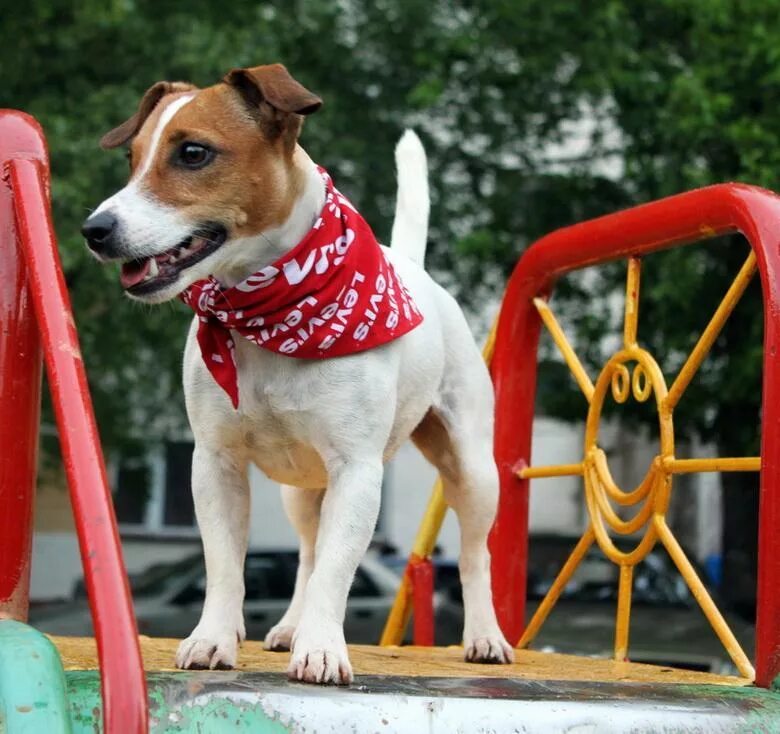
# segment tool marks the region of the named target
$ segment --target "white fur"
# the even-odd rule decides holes
[[[164,108],[155,128],[152,133],[149,147],[144,157],[138,167],[138,172],[134,178],[141,179],[148,173],[155,158],[164,131],[175,115],[195,97],[197,93],[192,92],[174,100]]]
[[[423,323],[405,336],[373,350],[329,360],[299,360],[261,349],[234,333],[240,398],[237,411],[206,368],[196,340],[197,320],[192,321],[184,354],[184,392],[195,443],[192,478],[194,502],[203,541],[208,577],[203,614],[192,635],[181,643],[175,660],[180,667],[231,667],[236,665],[239,642],[243,639],[243,565],[248,539],[249,495],[247,471],[250,461],[283,485],[284,506],[301,539],[299,569],[292,605],[266,638],[266,647],[292,647],[288,676],[302,681],[348,683],[353,677],[343,633],[346,599],[356,568],[371,539],[379,510],[383,465],[416,429],[417,444],[442,473],[447,501],[456,510],[461,526],[461,568],[465,613],[464,643],[466,658],[507,662],[513,655],[499,629],[492,604],[487,537],[497,506],[498,480],[492,453],[493,395],[489,375],[457,303],[422,270],[428,213],[427,173],[424,153],[417,137],[407,131],[398,148],[399,201],[389,257],[425,317]],[[316,219],[325,199],[324,184],[308,156],[298,148],[294,162],[307,177],[307,184],[285,225],[241,241],[230,241],[182,275],[168,298],[208,272],[231,286],[294,247]],[[426,431],[432,419],[443,429]]]
[[[284,505],[301,538],[300,566],[293,600],[286,614],[265,638],[268,649],[293,645],[289,676],[311,682],[349,682],[352,674],[342,628],[347,596],[354,572],[371,538],[378,513],[383,462],[390,458],[432,408],[446,426],[451,444],[448,451],[427,450],[444,474],[447,498],[458,514],[462,529],[461,567],[465,606],[464,642],[467,657],[509,660],[513,654],[498,628],[491,600],[489,558],[486,541],[496,508],[498,485],[492,454],[493,395],[488,373],[457,303],[418,266],[393,248],[387,253],[426,318],[422,324],[403,338],[373,350],[346,357],[320,361],[296,360],[263,350],[235,335],[239,372],[240,410],[235,411],[204,365],[195,337],[196,321],[192,324],[185,352],[184,376],[185,398],[197,446],[193,490],[210,574],[202,621],[180,648],[176,661],[181,667],[236,665],[238,641],[243,637],[241,572],[246,543],[247,466],[251,461],[284,486]],[[275,247],[292,248],[317,215],[322,196],[302,196],[283,230],[267,234]],[[425,238],[412,221],[401,223],[419,245]],[[257,261],[246,264],[247,274],[258,267],[263,243],[257,242]],[[318,176],[312,166],[309,183],[316,189]]]
[[[194,98],[195,92],[181,97],[170,103],[163,111],[152,134],[149,147],[131,179],[125,187],[97,207],[95,213],[107,211],[115,216],[119,224],[119,230],[124,256],[129,259],[146,257],[161,253],[175,246],[192,234],[192,223],[175,208],[161,203],[145,189],[144,180],[154,160],[164,131],[175,115]],[[155,301],[168,300],[177,293],[168,294],[156,294]],[[181,287],[177,284],[178,292],[195,280]]]
[[[394,221],[391,236],[391,247],[400,252],[419,265],[423,265],[426,248],[429,213],[429,195],[427,173],[427,161],[424,147],[416,134],[411,130],[407,129],[397,143],[395,153],[398,183],[398,191]]]

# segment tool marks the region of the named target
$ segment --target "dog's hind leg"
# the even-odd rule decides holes
[[[246,460],[232,456],[229,452],[204,447],[197,443],[193,454],[192,487],[196,515],[202,536],[207,575],[206,596],[200,621],[189,637],[179,645],[175,662],[179,668],[198,669],[234,668],[237,662],[238,644],[246,637],[242,606],[245,592],[243,572],[248,540],[250,501]]]
[[[498,477],[492,450],[493,426],[493,394],[488,375],[481,364],[459,364],[454,371],[450,371],[439,404],[432,407],[412,436],[414,442],[426,457],[439,471],[442,477],[446,502],[456,511],[460,527],[461,549],[459,564],[464,604],[464,651],[466,660],[475,662],[504,663],[513,661],[513,652],[499,628],[492,601],[489,552],[486,539],[495,518],[498,496]]]
[[[281,497],[285,511],[299,538],[299,562],[293,595],[290,605],[280,620],[266,635],[264,645],[265,650],[283,651],[290,650],[293,635],[300,619],[303,608],[305,588],[314,567],[315,555],[315,547],[321,506],[324,492],[320,490],[304,489],[286,485],[281,485]]]

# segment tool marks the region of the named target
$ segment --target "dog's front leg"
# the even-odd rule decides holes
[[[375,528],[379,508],[383,467],[380,455],[374,459],[341,458],[326,462],[329,482],[323,500],[316,546],[314,569],[306,587],[303,613],[293,638],[291,659],[288,671],[290,679],[314,683],[349,684],[353,678],[343,631],[347,596],[357,567],[367,548]]]
[[[207,577],[205,602],[200,620],[190,636],[180,644],[176,658],[177,667],[193,669],[224,669],[236,667],[238,645],[246,637],[243,616],[244,585],[243,570],[247,547],[249,520],[249,492],[246,463],[225,452],[202,447],[197,444],[193,456],[192,485],[195,510],[203,541]]]
[[[296,575],[293,597],[288,608],[279,622],[267,633],[264,643],[264,649],[278,651],[290,650],[293,635],[303,612],[305,589],[314,567],[316,541],[323,495],[323,490],[302,489],[282,484],[281,491],[282,503],[288,518],[298,534],[299,540],[299,563]]]

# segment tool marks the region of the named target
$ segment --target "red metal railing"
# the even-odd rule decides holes
[[[414,610],[413,623],[413,644],[421,646],[433,646],[435,622],[433,601],[435,572],[432,561],[428,558],[415,558],[409,565],[407,569],[412,590],[412,606]]]
[[[536,383],[536,358],[541,320],[532,298],[549,295],[557,278],[570,271],[614,259],[639,255],[732,232],[742,232],[755,252],[762,284],[765,317],[761,441],[758,592],[756,631],[756,684],[767,688],[780,672],[780,471],[780,233],[780,197],[762,189],[736,184],[724,184],[689,192],[559,230],[534,243],[522,256],[509,282],[501,310],[491,370],[497,397],[495,453],[502,482],[498,514],[491,536],[494,597],[499,620],[508,640],[519,640],[524,626],[528,529],[528,480],[519,478],[517,472],[529,464]]]
[[[32,312],[31,298],[24,261],[16,242],[12,196],[8,186],[3,184],[0,188],[0,275],[3,279],[0,294],[0,509],[0,617],[18,619],[27,618],[31,543],[40,409],[41,355],[39,334]],[[14,129],[5,118],[0,118],[0,149],[10,147],[22,155],[45,160],[46,153],[41,138],[13,138]]]
[[[57,250],[49,209],[48,161],[43,133],[35,120],[21,112],[0,110],[0,161],[3,179],[0,188],[0,264],[4,278],[0,282],[0,396],[0,507],[0,615],[22,620],[26,619],[40,390],[40,337],[53,401],[98,648],[102,687],[104,731],[108,734],[143,734],[148,728],[146,687],[129,589],[105,469],[74,322]]]

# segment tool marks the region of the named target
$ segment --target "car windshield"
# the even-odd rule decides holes
[[[632,598],[633,603],[660,606],[688,606],[693,600],[683,579],[664,550],[656,547],[644,561],[635,567]],[[585,603],[610,602],[617,599],[619,567],[607,559],[598,547],[594,546],[587,554],[561,596],[562,600]],[[548,591],[573,547],[563,542],[535,542],[532,539],[529,564],[528,599],[541,600]]]

